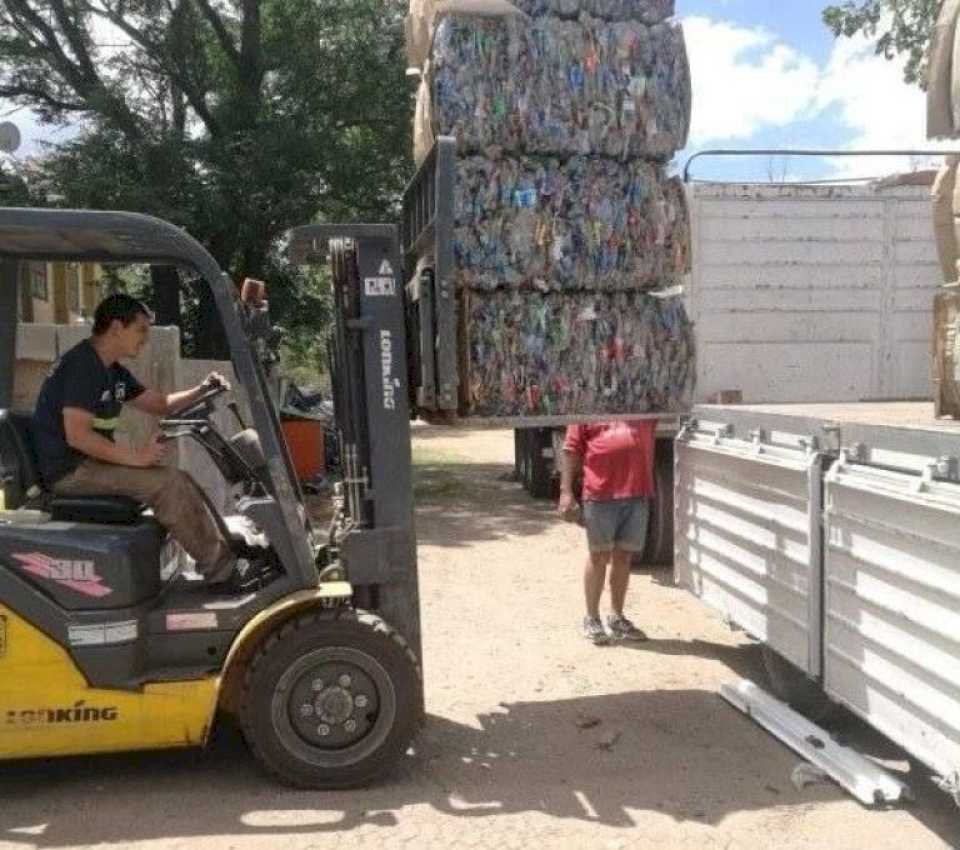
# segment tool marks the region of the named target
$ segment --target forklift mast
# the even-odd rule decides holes
[[[416,655],[422,659],[412,486],[410,416],[404,310],[398,231],[394,225],[307,225],[291,231],[290,259],[299,265],[329,261],[332,272],[335,320],[329,350],[334,405],[340,444],[345,523],[337,538],[340,561],[362,607],[377,610],[405,636]]]

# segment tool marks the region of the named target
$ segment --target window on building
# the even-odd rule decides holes
[[[45,263],[33,263],[31,270],[31,292],[33,297],[39,300],[45,301],[49,301],[49,290],[47,274],[47,267]]]

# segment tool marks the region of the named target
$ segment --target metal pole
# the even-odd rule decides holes
[[[711,149],[695,153],[688,159],[683,172],[684,183],[690,182],[691,167],[695,160],[705,157],[787,156],[796,157],[870,157],[885,156],[946,156],[951,155],[960,156],[960,151],[906,149],[908,150],[850,150],[784,149]]]

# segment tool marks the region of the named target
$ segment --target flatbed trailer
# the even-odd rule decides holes
[[[847,707],[931,769],[960,801],[960,422],[936,419],[930,402],[698,406],[675,441],[675,579],[726,619],[763,643],[771,681],[781,698],[810,710],[816,694]]]

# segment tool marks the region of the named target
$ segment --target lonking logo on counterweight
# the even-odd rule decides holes
[[[117,721],[119,714],[119,709],[115,706],[90,706],[81,700],[68,707],[41,707],[29,709],[13,710],[6,711],[5,721],[7,726],[33,726],[53,724],[76,723],[95,723]]]

